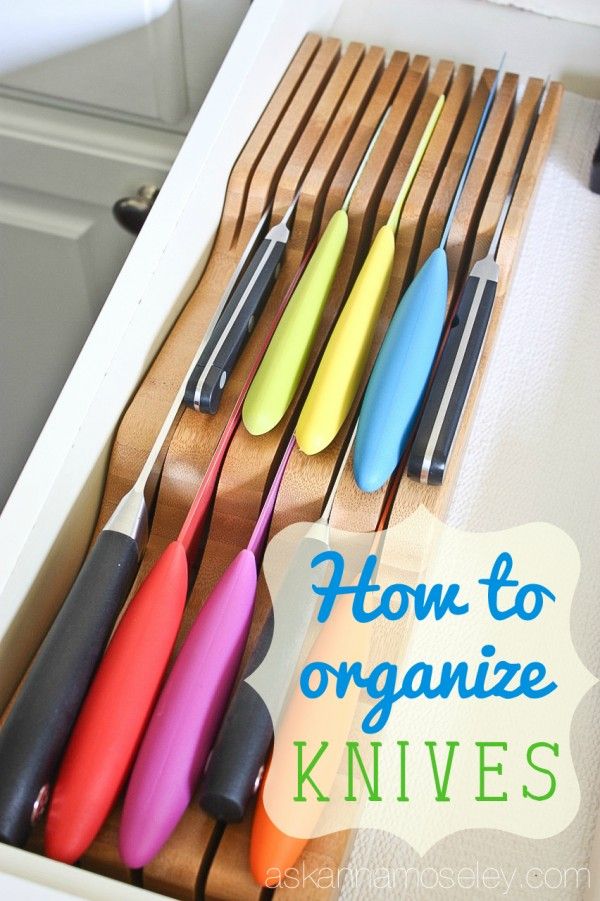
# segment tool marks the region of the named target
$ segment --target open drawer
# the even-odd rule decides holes
[[[495,6],[483,0],[433,0],[429,3],[344,0],[295,3],[290,0],[255,0],[175,163],[148,220],[134,246],[0,519],[0,644],[2,655],[0,701],[8,702],[80,566],[96,523],[113,436],[127,405],[203,271],[218,225],[229,172],[303,36],[310,31],[383,46],[387,51],[399,49],[483,65],[493,64],[508,47],[511,69],[523,75],[551,73],[569,84],[589,87],[597,77],[597,29]],[[143,897],[140,890],[6,846],[0,846],[0,866],[5,873],[29,881],[26,897],[37,897],[34,884],[89,898]],[[591,100],[574,111],[575,100],[570,113],[599,121]],[[526,279],[524,268],[537,247],[530,245],[515,278]],[[449,513],[456,523],[462,519],[459,501]],[[592,830],[590,812],[582,842],[589,842]],[[475,423],[471,444],[483,441]],[[429,27],[434,15],[438,25]],[[552,510],[543,513],[551,521]]]

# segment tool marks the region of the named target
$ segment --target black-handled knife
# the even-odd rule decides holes
[[[106,529],[101,532],[40,649],[21,689],[16,702],[0,734],[0,840],[17,846],[24,843],[32,824],[43,811],[55,770],[88,686],[122,605],[133,583],[138,566],[140,546],[134,538],[122,532]]]
[[[282,219],[271,228],[257,249],[230,298],[227,305],[227,316],[223,315],[187,382],[184,400],[187,405],[198,411],[213,414],[217,412],[225,385],[269,296],[280,269],[281,262],[290,236],[288,223],[295,210],[299,196],[297,194]]]
[[[459,298],[455,314],[434,375],[407,463],[407,474],[411,479],[426,484],[438,486],[442,484],[454,442],[481,353],[497,290],[499,269],[495,259],[506,220],[527,155],[547,90],[547,82],[534,107],[508,191],[505,197],[487,255],[473,265]]]
[[[499,268],[495,260],[488,256],[474,265],[462,291],[451,327],[436,371],[408,461],[407,472],[410,478],[432,485],[441,485],[456,434],[480,355],[497,289]]]
[[[234,693],[210,756],[200,787],[199,801],[203,809],[216,819],[228,823],[241,820],[256,789],[260,775],[273,735],[273,726],[270,713],[263,699],[246,680],[262,662],[270,647],[273,633],[273,614],[272,609],[264,624],[248,664]]]

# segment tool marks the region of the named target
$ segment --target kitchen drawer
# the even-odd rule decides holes
[[[593,95],[598,83],[598,30],[489,4],[486,0],[355,0],[255,0],[194,123],[143,230],[134,245],[0,519],[0,645],[2,656],[0,700],[7,702],[80,566],[95,523],[112,439],[121,414],[202,272],[218,225],[228,174],[249,133],[303,36],[309,31],[430,54],[482,65],[493,64],[507,47],[511,68],[525,75],[551,73],[572,88],[583,87]],[[89,898],[144,897],[140,890],[113,882],[0,845],[0,866],[6,873]],[[428,26],[432,14],[439,20],[435,30]]]

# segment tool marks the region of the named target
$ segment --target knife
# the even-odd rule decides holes
[[[388,220],[377,233],[329,339],[298,420],[296,435],[299,446],[303,452],[309,455],[317,453],[329,445],[345,421],[362,379],[380,310],[386,294],[391,276],[395,250],[395,238],[401,211],[440,115],[445,99],[443,94],[438,99],[426,125]]]
[[[476,262],[470,272],[460,296],[449,332],[440,357],[408,460],[407,473],[410,478],[424,484],[437,485],[442,484],[457,431],[480,357],[497,290],[499,271],[496,256],[504,227],[533,136],[547,88],[547,84],[534,107],[513,176],[503,203],[487,255]]]
[[[146,543],[148,530],[147,483],[173,424],[179,413],[187,380],[186,376],[167,414],[134,486],[122,499],[91,547],[74,583],[35,657],[0,733],[0,841],[19,846],[24,843],[32,825],[43,813],[49,796],[49,788],[80,707],[118,615],[131,589]],[[190,367],[191,373],[227,304],[228,295],[223,293]],[[244,266],[241,260],[234,275],[236,281]]]
[[[271,646],[274,624],[272,607],[232,698],[221,726],[200,785],[199,801],[202,807],[219,822],[236,822],[243,818],[257,787],[273,736],[272,714],[261,697],[246,680],[262,662]],[[312,558],[329,547],[329,525],[335,499],[353,443],[354,432],[338,462],[334,479],[328,491],[320,518],[310,528],[302,540],[279,588],[280,595],[291,599],[286,602],[295,612],[294,627],[286,639],[285,646],[271,649],[271,654],[279,654],[279,664],[273,664],[277,672],[284,674],[278,691],[279,709],[283,707],[289,681],[311,622],[314,607],[307,602],[314,577],[310,565]],[[307,573],[310,585],[306,585]]]
[[[278,424],[291,404],[301,379],[337,270],[345,245],[349,226],[348,211],[354,192],[390,111],[389,107],[384,114],[363,156],[340,209],[334,213],[322,235],[307,267],[295,290],[251,385],[243,406],[243,419],[245,427],[251,434],[258,435],[268,432]]]
[[[227,380],[240,355],[267,300],[277,277],[290,235],[288,224],[293,216],[300,196],[298,192],[280,221],[272,226],[258,247],[234,290],[228,303],[230,315],[222,317],[216,326],[210,340],[197,362],[187,381],[184,400],[187,405],[198,411],[213,414],[217,412]]]
[[[495,98],[504,61],[503,57],[485,104],[450,207],[440,243],[420,269],[400,301],[387,330],[369,379],[360,411],[353,465],[355,480],[362,490],[369,492],[379,489],[398,466],[416,417],[434,361],[445,321],[448,283],[447,241],[472,164]]]

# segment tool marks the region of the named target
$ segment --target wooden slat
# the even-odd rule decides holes
[[[429,57],[418,55],[413,58],[396,96],[381,132],[381,139],[375,145],[365,168],[364,174],[357,186],[348,211],[351,222],[355,219],[356,225],[348,232],[347,251],[340,267],[340,278],[350,285],[354,280],[369,246],[375,223],[375,218],[383,189],[386,184],[409,129],[415,112],[426,90],[429,70]]]
[[[448,213],[465,163],[496,73],[494,69],[485,69],[469,104],[452,147],[448,161],[432,201],[426,227],[419,250],[417,269],[421,267],[440,242]]]
[[[544,88],[543,79],[531,78],[527,82],[522,99],[515,113],[514,120],[491,186],[485,206],[480,219],[469,268],[479,259],[487,254],[505,197],[509,189],[520,155],[522,144],[527,134],[535,106],[538,102]]]
[[[465,277],[479,221],[506,139],[512,119],[518,83],[517,75],[509,73],[504,76],[496,96],[467,180],[450,232],[446,249],[449,269],[449,286],[448,294],[449,302],[454,298]]]
[[[329,38],[324,41],[308,71],[302,85],[302,92],[298,91],[287,109],[277,132],[278,138],[289,151],[282,157],[279,143],[272,140],[258,163],[248,190],[248,196],[245,215],[256,222],[265,208],[264,197],[272,198],[292,155],[296,151],[298,142],[340,58],[341,50],[341,42],[334,38]]]
[[[256,127],[249,138],[233,168],[228,183],[216,247],[220,245],[229,249],[233,247],[245,220],[247,199],[252,181],[252,177],[280,122],[287,108],[313,61],[322,39],[317,35],[309,34],[302,42],[292,62],[283,75]]]
[[[439,97],[447,94],[452,82],[454,71],[454,64],[448,60],[442,60],[436,67],[435,71],[428,84],[426,93],[416,112],[411,127],[414,131],[411,141],[407,141],[397,159],[384,188],[376,215],[375,231],[384,225],[390,214],[395,202],[406,172],[406,156],[413,148],[413,154],[416,147],[414,136],[423,133],[430,116]]]
[[[373,135],[381,119],[394,97],[408,66],[409,58],[406,52],[394,51],[370,99],[364,114],[356,126],[349,145],[333,177],[327,196],[322,219],[326,223],[343,204],[349,186]]]
[[[283,216],[300,188],[304,188],[304,181],[334,119],[337,127],[344,134],[344,125],[349,126],[348,120],[341,122],[337,114],[365,52],[365,46],[352,41],[325,86],[312,114],[299,135],[298,140],[277,184],[273,207],[273,219],[276,221]],[[306,236],[299,231],[295,239],[306,244]]]
[[[461,65],[454,74],[439,121],[427,149],[406,202],[398,228],[394,266],[391,277],[390,288],[399,298],[414,273],[425,224],[432,201],[468,104],[473,80],[473,66]],[[378,213],[378,220],[383,221],[386,213],[383,207]],[[431,90],[435,86],[432,79]]]
[[[308,172],[302,186],[302,191],[294,221],[294,230],[296,238],[306,248],[316,236],[322,219],[324,202],[328,195],[331,182],[340,168],[341,161],[346,157],[358,126],[384,69],[385,51],[380,47],[372,47],[365,55],[351,85],[342,100],[336,119],[336,128],[330,130],[318,152],[315,164]],[[322,171],[328,171],[331,175],[326,179],[322,179]]]

